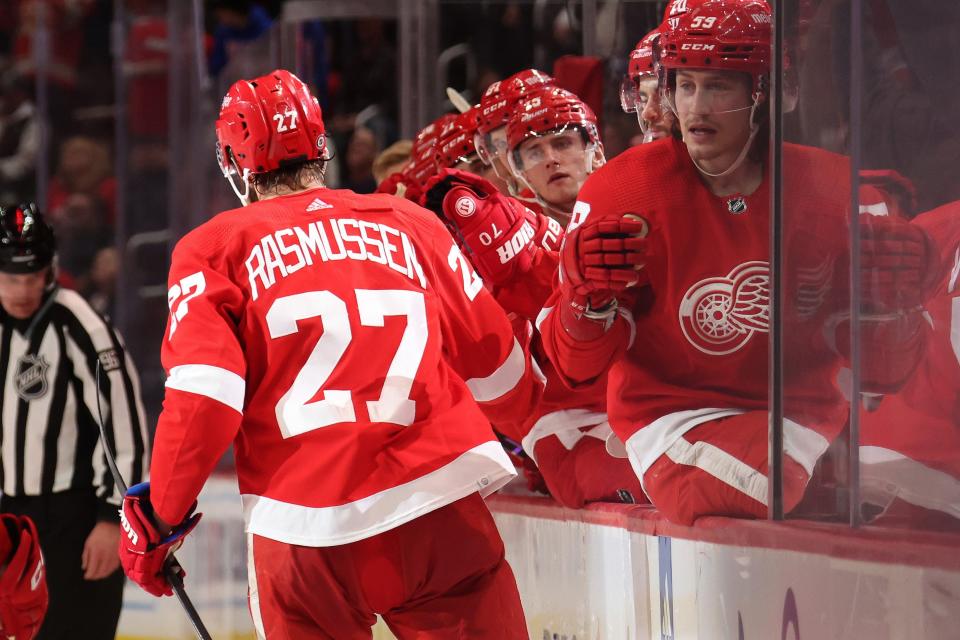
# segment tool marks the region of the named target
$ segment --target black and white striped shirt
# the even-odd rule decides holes
[[[121,497],[110,473],[100,441],[97,418],[96,363],[101,362],[101,404],[107,436],[116,455],[118,468],[130,486],[146,478],[149,461],[149,444],[137,373],[119,335],[76,292],[60,288],[47,296],[39,311],[29,320],[17,320],[0,309],[0,380],[4,381],[0,401],[0,485],[5,496],[35,496],[94,486],[101,503],[99,518],[114,517]]]

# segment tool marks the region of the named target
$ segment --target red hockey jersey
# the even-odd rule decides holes
[[[580,192],[571,225],[579,225],[589,216],[618,217],[631,212],[650,222],[647,270],[652,285],[637,292],[636,302],[622,310],[630,325],[620,322],[596,343],[576,343],[564,332],[556,313],[549,313],[540,325],[548,354],[571,385],[598,378],[609,368],[607,409],[613,430],[626,443],[631,462],[640,477],[684,433],[703,422],[768,407],[770,242],[769,179],[750,195],[716,196],[706,188],[681,141],[668,139],[629,149],[592,174]],[[839,361],[823,339],[823,317],[835,261],[847,242],[845,213],[849,208],[848,159],[816,149],[785,144],[785,166],[790,168],[784,195],[795,228],[784,239],[790,277],[784,290],[796,293],[785,300],[789,362],[786,383],[785,451],[809,472],[843,425],[846,406],[834,383]]]
[[[157,429],[151,494],[158,514],[169,523],[180,521],[224,449],[233,441],[247,532],[284,542],[312,546],[339,545],[375,535],[477,491],[486,496],[515,474],[478,403],[493,417],[535,403],[538,389],[526,352],[515,340],[508,320],[436,216],[398,197],[317,189],[258,202],[220,215],[184,237],[174,250],[169,282],[170,317],[161,356],[168,377],[164,407]]]
[[[900,392],[883,398],[877,410],[861,412],[861,482],[865,499],[877,499],[879,503],[897,496],[917,505],[946,512],[960,518],[960,205],[952,203],[916,217],[914,223],[925,229],[939,246],[944,265],[948,267],[934,297],[924,305],[932,331],[924,356],[912,377]]]

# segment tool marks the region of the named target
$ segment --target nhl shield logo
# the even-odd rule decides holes
[[[739,214],[744,213],[747,209],[747,205],[745,199],[742,197],[734,197],[727,200],[728,211],[733,214]]]
[[[18,359],[15,377],[15,387],[17,395],[25,401],[30,401],[41,397],[46,393],[48,388],[47,373],[49,365],[42,356],[28,354]]]

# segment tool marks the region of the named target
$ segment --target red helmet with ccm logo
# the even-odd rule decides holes
[[[248,175],[269,172],[284,166],[325,158],[325,129],[319,104],[302,81],[290,72],[280,69],[251,80],[241,80],[233,84],[223,99],[219,118],[216,123],[218,161],[224,174],[230,181],[238,195],[243,199],[231,177],[239,173],[241,181],[246,185]]]
[[[525,69],[503,80],[492,83],[485,91],[481,98],[478,131],[483,135],[506,124],[513,110],[513,105],[525,95],[545,85],[553,85],[555,81],[551,76],[536,69]]]
[[[451,168],[461,162],[469,162],[476,159],[477,151],[475,144],[475,136],[479,123],[480,108],[477,104],[461,114],[456,115],[454,119],[447,121],[443,126],[436,140],[434,155],[436,169]]]
[[[48,607],[48,593],[45,568],[36,527],[30,517],[0,514],[0,564],[4,565],[0,579],[0,636],[17,640],[31,640],[38,633]]]
[[[425,127],[418,133],[413,142],[410,161],[402,172],[410,181],[423,188],[429,178],[436,174],[435,148],[441,132],[448,124],[456,120],[457,114],[444,114]]]
[[[746,72],[754,78],[754,91],[761,87],[770,69],[772,51],[771,44],[772,13],[769,4],[763,0],[708,0],[678,15],[675,27],[663,29],[659,42],[661,55],[660,64],[666,71],[683,68]]]

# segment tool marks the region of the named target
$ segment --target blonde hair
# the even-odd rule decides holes
[[[379,154],[374,161],[372,167],[372,172],[377,183],[381,182],[388,177],[388,171],[397,164],[406,164],[410,159],[412,147],[412,141],[407,139],[402,139],[392,144]]]

